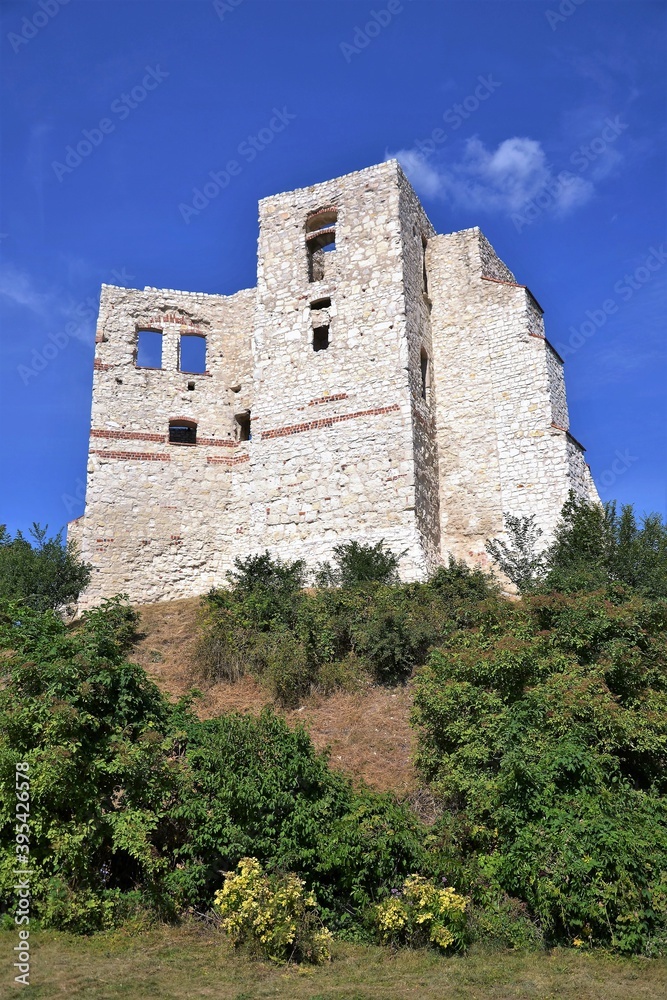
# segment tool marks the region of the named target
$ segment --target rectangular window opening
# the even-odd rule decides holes
[[[249,410],[235,415],[235,436],[237,441],[250,441],[252,437],[251,428],[251,415]]]
[[[327,350],[330,344],[329,333],[329,325],[321,326],[313,328],[313,350],[316,352]]]
[[[142,368],[162,369],[162,332],[154,330],[137,330],[137,342],[135,360],[135,367]]]
[[[206,372],[206,337],[192,334],[183,334],[180,336],[179,353],[179,371],[186,373],[195,374],[199,373],[201,374]]]

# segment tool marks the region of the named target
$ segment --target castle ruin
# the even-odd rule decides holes
[[[95,571],[80,604],[84,608],[120,591],[137,603],[186,597],[223,585],[236,557],[266,550],[285,559],[303,558],[311,566],[331,557],[333,545],[352,539],[372,544],[382,540],[401,556],[400,571],[404,580],[423,579],[450,555],[471,563],[486,565],[485,539],[503,535],[503,513],[534,514],[548,541],[570,489],[589,500],[598,498],[579,442],[570,434],[562,360],[545,337],[541,306],[500,260],[478,228],[438,236],[397,161],[392,160],[345,176],[260,200],[257,286],[228,296],[149,288],[142,291],[103,285],[97,329],[85,514],[69,525],[69,533]]]

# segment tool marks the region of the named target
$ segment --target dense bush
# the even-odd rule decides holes
[[[120,598],[84,615],[83,621],[68,629],[54,612],[37,612],[19,604],[3,605],[0,615],[0,779],[0,896],[11,909],[15,882],[14,779],[16,763],[28,763],[30,780],[30,844],[32,915],[51,926],[86,932],[113,925],[134,912],[169,918],[186,909],[209,910],[222,881],[221,871],[233,869],[242,857],[255,856],[269,873],[294,872],[318,898],[329,926],[354,937],[364,933],[367,909],[412,871],[430,871],[421,823],[390,796],[353,790],[349,782],[332,770],[301,727],[293,730],[271,712],[256,718],[234,714],[201,723],[184,702],[172,708],[142,669],[123,659],[137,617]]]
[[[323,926],[317,911],[317,901],[314,894],[304,891],[304,882],[293,874],[265,874],[256,858],[242,858],[235,872],[226,872],[223,887],[214,895],[215,906],[221,917],[221,925],[235,945],[247,944],[273,961],[305,961],[321,965],[331,958],[331,932]]]
[[[247,670],[264,681],[280,705],[295,705],[314,688],[327,691],[337,686],[352,687],[366,680],[394,683],[406,680],[416,665],[423,663],[430,647],[443,641],[456,628],[473,623],[483,612],[482,599],[496,600],[493,586],[483,573],[453,560],[424,584],[393,584],[360,580],[361,569],[346,585],[310,591],[303,589],[303,564],[282,563],[265,555],[240,563],[229,590],[211,592],[207,598],[197,656],[206,677],[234,679]],[[386,570],[389,560],[384,549],[353,544],[339,547],[340,574],[347,573],[350,565],[376,566],[382,561]]]
[[[81,590],[85,588],[90,579],[91,567],[79,560],[75,546],[71,542],[63,543],[62,532],[51,538],[47,537],[48,526],[44,528],[35,523],[31,531],[34,545],[18,531],[13,539],[4,525],[0,525],[0,600],[20,600],[36,610],[55,609],[75,603]]]
[[[393,890],[392,896],[375,907],[375,919],[382,942],[397,945],[423,946],[432,943],[444,950],[454,947],[462,947],[465,942],[466,921],[465,916],[467,900],[450,887],[437,886],[422,876],[411,875],[404,882],[402,888]]]
[[[650,602],[617,589],[612,602],[600,594],[534,596],[517,605],[498,605],[476,629],[458,632],[444,648],[435,652],[418,678],[415,700],[419,739],[418,766],[448,807],[439,829],[445,841],[458,845],[467,884],[479,895],[505,893],[524,901],[548,940],[590,945],[602,943],[626,952],[665,950],[667,938],[667,602]]]

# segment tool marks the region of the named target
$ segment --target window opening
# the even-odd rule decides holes
[[[137,330],[137,342],[135,362],[136,367],[143,368],[162,369],[162,332],[154,330]]]
[[[237,441],[250,441],[252,437],[251,430],[251,415],[249,410],[235,415],[235,435]]]
[[[308,278],[310,282],[322,280],[325,276],[325,264],[327,255],[336,250],[336,237],[337,209],[334,205],[316,210],[308,216],[306,222],[306,244],[308,259]]]
[[[420,355],[421,383],[421,397],[429,403],[430,391],[430,362],[427,352],[422,348]]]
[[[428,277],[426,263],[426,254],[427,242],[426,238],[422,235],[422,274],[423,292],[428,296]]]
[[[196,444],[196,437],[197,425],[195,421],[184,419],[175,419],[169,421],[169,442],[175,444],[185,444],[192,445]]]
[[[317,352],[328,349],[329,345],[329,325],[324,326],[320,326],[313,329],[313,350]]]
[[[183,334],[180,336],[179,353],[179,370],[185,373],[206,373],[206,339],[204,336],[191,334]]]

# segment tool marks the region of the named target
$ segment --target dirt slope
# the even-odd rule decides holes
[[[413,736],[408,720],[412,699],[409,687],[388,688],[372,687],[359,693],[336,693],[330,697],[311,696],[298,710],[282,711],[289,724],[305,723],[317,748],[331,748],[331,764],[355,779],[361,779],[379,791],[391,790],[400,795],[415,795],[417,780],[410,758]],[[203,719],[232,710],[257,712],[272,699],[251,677],[245,677],[235,683],[204,684],[197,675],[193,654],[196,641],[199,598],[139,606],[141,636],[132,654],[132,659],[142,665],[166,693],[175,698],[197,686],[204,694],[197,702],[197,711]]]

